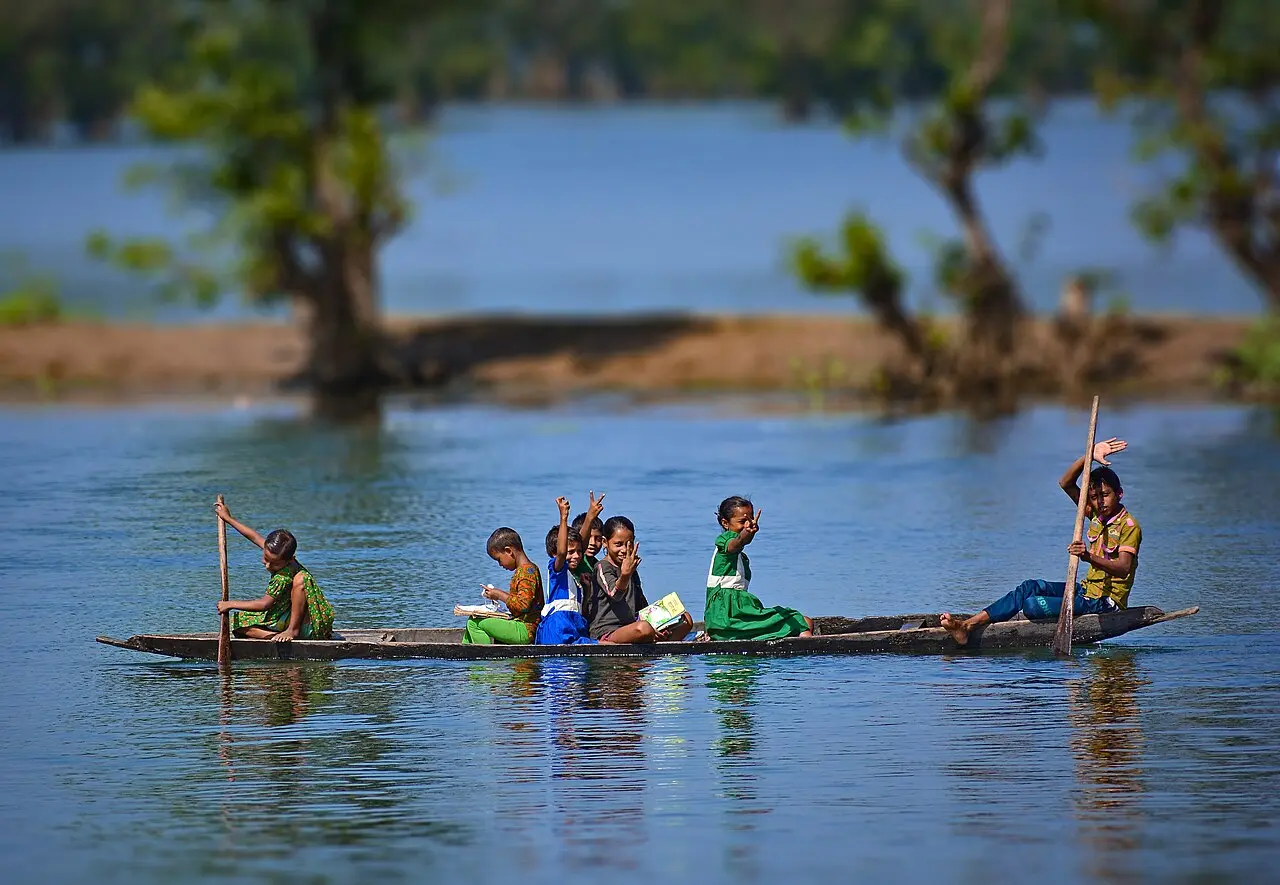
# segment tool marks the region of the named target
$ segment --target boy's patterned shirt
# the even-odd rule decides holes
[[[535,634],[544,602],[542,581],[539,569],[534,563],[518,566],[513,573],[510,584],[507,605],[513,620],[524,622],[528,629],[531,643]]]
[[[1134,557],[1134,566],[1125,578],[1113,577],[1096,566],[1091,565],[1082,584],[1087,598],[1109,598],[1121,609],[1126,609],[1137,568],[1137,558],[1142,539],[1141,527],[1127,509],[1123,508],[1104,524],[1097,517],[1091,518],[1087,531],[1087,544],[1091,555],[1114,560],[1123,552],[1130,552]]]

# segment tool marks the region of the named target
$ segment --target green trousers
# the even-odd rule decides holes
[[[484,618],[470,617],[467,622],[463,638],[463,644],[530,644],[528,627],[524,622],[500,618]]]

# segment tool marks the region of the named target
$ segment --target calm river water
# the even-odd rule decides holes
[[[882,225],[898,259],[908,269],[913,300],[943,308],[932,286],[930,238],[956,235],[955,221],[939,196],[908,167],[891,141],[853,141],[834,123],[781,127],[772,104],[576,109],[507,107],[449,108],[442,117],[437,138],[406,143],[415,220],[382,254],[383,294],[388,310],[399,313],[607,313],[643,310],[711,312],[849,312],[853,299],[816,297],[800,289],[785,266],[785,244],[800,234],[834,235],[845,212],[860,206]],[[1100,118],[1090,102],[1062,101],[1042,127],[1045,156],[981,174],[976,185],[993,230],[1035,307],[1053,307],[1065,275],[1086,267],[1114,272],[1117,290],[1135,309],[1224,314],[1256,312],[1261,299],[1206,237],[1193,231],[1180,236],[1171,252],[1153,248],[1131,227],[1130,209],[1151,183],[1152,169],[1130,162],[1131,132],[1124,122]],[[84,237],[100,227],[117,236],[172,235],[177,224],[157,192],[125,193],[120,182],[131,165],[169,159],[167,151],[134,146],[0,151],[0,250],[24,254],[31,268],[55,274],[68,301],[110,316],[193,319],[191,309],[159,308],[138,280],[115,274],[85,258]],[[1028,223],[1042,214],[1049,225],[1038,248],[1026,253]],[[245,312],[233,299],[205,317],[230,318]],[[0,259],[0,292],[13,270]]]
[[[580,882],[974,882],[1273,882],[1280,855],[1280,602],[1280,441],[1273,416],[1243,408],[1142,408],[1105,414],[1100,432],[1131,441],[1115,462],[1146,533],[1134,601],[1172,608],[1200,603],[1202,614],[1057,660],[1042,654],[756,659],[362,663],[236,667],[226,680],[209,664],[168,662],[94,644],[95,634],[212,629],[218,587],[212,497],[224,491],[235,513],[264,528],[287,524],[338,610],[339,626],[450,625],[453,602],[474,597],[476,582],[505,579],[481,549],[493,526],[514,524],[534,550],[554,518],[557,493],[584,506],[588,487],[607,492],[607,510],[636,520],[650,592],[677,591],[699,615],[717,502],[728,493],[750,493],[766,513],[753,553],[759,595],[815,613],[885,613],[978,607],[1029,575],[1060,579],[1073,510],[1055,483],[1083,436],[1083,415],[1047,407],[989,425],[946,416],[887,424],[856,416],[735,417],[710,406],[622,412],[391,408],[379,428],[335,429],[306,423],[283,406],[251,410],[9,408],[0,412],[0,610],[9,629],[0,650],[0,849],[6,882]],[[233,593],[255,597],[266,583],[255,550],[232,535]]]

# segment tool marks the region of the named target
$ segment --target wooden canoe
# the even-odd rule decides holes
[[[346,630],[327,641],[299,640],[288,643],[237,638],[231,642],[234,660],[310,660],[435,658],[464,660],[558,656],[643,656],[729,654],[784,656],[823,654],[910,653],[952,653],[962,650],[940,626],[937,614],[863,618],[817,617],[818,636],[767,641],[690,641],[641,645],[463,645],[461,628],[399,628]],[[1199,612],[1198,606],[1167,613],[1156,607],[1144,606],[1106,614],[1075,617],[1072,644],[1087,645]],[[1019,615],[1016,619],[976,630],[963,650],[1026,649],[1051,646],[1057,620],[1030,621]],[[135,635],[126,640],[100,636],[97,641],[108,645],[177,658],[216,660],[218,637],[214,632],[182,635]]]

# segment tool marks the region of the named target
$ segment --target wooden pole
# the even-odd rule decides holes
[[[225,520],[217,516],[219,559],[221,586],[221,597],[224,602],[229,600],[229,582],[227,548],[227,533]],[[218,646],[218,663],[220,667],[229,667],[231,660],[231,635],[229,613],[223,612],[220,618],[220,628]],[[224,495],[218,494],[217,503],[224,504]]]
[[[1069,556],[1069,563],[1061,610],[1052,646],[1056,655],[1067,656],[1071,654],[1073,625],[1073,603],[1079,563],[1079,558],[1073,554]],[[1089,495],[1089,486],[1099,404],[1099,396],[1094,396],[1092,404],[1085,453],[1072,540],[1079,540],[1084,526],[1085,511]]]

